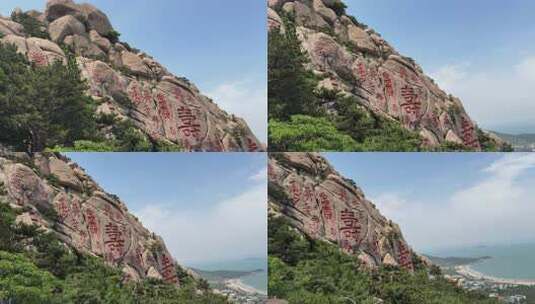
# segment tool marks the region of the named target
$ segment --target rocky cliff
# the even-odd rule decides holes
[[[427,147],[435,147],[447,141],[463,145],[469,148],[477,150],[481,149],[476,123],[472,120],[463,107],[461,100],[444,92],[431,78],[425,75],[421,67],[413,60],[400,54],[374,30],[358,22],[356,18],[345,14],[345,4],[339,0],[268,0],[268,18],[270,30],[284,30],[284,18],[289,16],[294,19],[297,33],[303,49],[310,59],[309,68],[322,79],[319,86],[330,91],[338,91],[346,95],[358,97],[364,107],[377,114],[397,121],[407,129],[419,133]],[[324,103],[330,110],[334,110],[333,99]],[[500,146],[504,142],[497,142]]]
[[[298,229],[310,238],[323,240],[337,245],[346,253],[356,255],[366,265],[371,269],[383,264],[399,266],[409,270],[413,270],[412,251],[403,237],[398,225],[384,217],[370,201],[366,199],[361,189],[356,186],[354,182],[343,177],[331,167],[327,160],[318,154],[310,153],[272,153],[269,158],[268,172],[269,180],[269,204],[270,214],[274,216],[284,216]]]
[[[175,267],[176,263],[166,247],[162,239],[142,226],[136,217],[130,214],[125,204],[116,196],[106,192],[75,163],[60,154],[37,154],[33,156],[22,153],[10,153],[3,151],[0,155],[0,200],[9,203],[12,208],[23,211],[16,220],[29,225],[35,224],[50,232],[55,233],[64,243],[80,252],[104,259],[108,264],[119,267],[123,270],[125,277],[131,280],[139,280],[145,278],[158,278],[180,286]]]
[[[89,4],[77,4],[71,0],[48,0],[45,12],[31,11],[23,13],[43,23],[42,31],[48,39],[39,38],[25,32],[25,27],[9,18],[0,17],[0,34],[2,42],[16,45],[19,51],[37,66],[50,64],[58,60],[66,62],[66,51],[74,53],[83,77],[87,80],[90,88],[87,94],[99,103],[97,113],[113,114],[123,120],[131,121],[154,142],[162,141],[179,145],[188,151],[258,151],[263,149],[261,144],[253,134],[244,120],[224,112],[209,98],[201,94],[197,88],[185,78],[175,76],[149,55],[131,47],[127,43],[119,41],[118,34],[113,28],[109,19],[102,11]],[[16,9],[14,15],[24,12]]]

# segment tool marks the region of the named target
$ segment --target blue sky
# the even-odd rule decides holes
[[[172,253],[181,263],[190,264],[214,263],[253,257],[265,258],[267,245],[266,218],[266,155],[258,153],[206,153],[198,154],[176,153],[67,153],[68,156],[79,164],[108,192],[118,195],[127,205],[130,211],[140,218],[145,226],[163,237]]]
[[[415,249],[422,252],[462,246],[535,242],[533,234],[535,227],[532,217],[535,212],[535,154],[449,153],[324,153],[332,165],[343,175],[353,179],[384,215],[400,224],[405,236]]]
[[[498,0],[452,0],[444,1],[410,0],[397,1],[389,0],[346,0],[348,12],[376,30],[403,54],[412,57],[447,91],[462,98],[465,105],[472,116],[482,127],[512,132],[535,132],[535,91],[531,88],[535,82],[535,1],[517,0],[504,1]]]
[[[222,107],[232,113],[245,118],[261,140],[265,142],[267,114],[267,51],[266,6],[264,1],[234,0],[230,3],[224,0],[130,0],[126,2],[122,0],[89,0],[88,2],[103,10],[109,17],[115,29],[121,33],[121,39],[153,56],[175,74],[186,77],[193,81],[203,93],[213,98]],[[1,0],[0,11],[3,15],[9,15],[13,8],[20,7],[25,10],[32,9],[44,10],[46,0]]]

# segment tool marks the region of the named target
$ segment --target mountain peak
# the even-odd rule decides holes
[[[71,0],[48,0],[45,12],[32,11],[24,12],[19,10],[14,12],[11,18],[0,18],[0,33],[3,37],[0,41],[5,44],[14,44],[19,52],[27,57],[30,62],[37,66],[46,66],[58,61],[66,63],[69,58],[75,58],[81,73],[82,78],[86,80],[89,87],[87,95],[91,96],[97,105],[96,112],[103,122],[100,127],[106,138],[113,139],[115,135],[111,130],[114,125],[108,118],[113,117],[115,121],[132,123],[146,139],[155,145],[174,145],[186,151],[264,151],[263,146],[254,135],[244,120],[222,110],[209,98],[205,96],[186,78],[175,76],[151,56],[119,40],[120,34],[113,28],[109,19],[102,11],[90,4],[78,4]]]
[[[147,278],[162,279],[167,282],[180,285],[175,268],[176,262],[167,249],[163,240],[145,228],[136,217],[129,213],[127,207],[117,196],[108,193],[103,189],[75,163],[60,154],[37,154],[32,156],[22,153],[9,153],[1,152],[0,157],[0,184],[5,191],[0,194],[0,198],[9,203],[11,207],[22,212],[16,220],[28,225],[36,225],[45,230],[53,233],[68,246],[88,255],[100,257],[109,264],[121,268],[127,279],[137,281]]]
[[[381,265],[400,266],[409,270],[413,270],[412,257],[413,252],[405,240],[398,225],[382,215],[373,203],[368,200],[360,188],[352,181],[341,176],[320,154],[312,153],[272,153],[269,158],[268,172],[269,178],[269,202],[270,214],[277,217],[281,216],[289,220],[293,226],[312,239],[321,240],[337,245],[346,253],[357,256],[363,264],[370,268],[376,268]]]
[[[341,0],[270,0],[268,11],[269,27],[271,31],[276,30],[285,31],[285,19],[291,19],[302,47],[310,60],[308,66],[321,80],[317,88],[358,99],[360,105],[377,115],[397,122],[407,129],[420,135],[426,148],[435,148],[447,143],[453,143],[474,150],[482,150],[481,134],[484,133],[470,117],[466,111],[461,100],[443,91],[422,69],[412,58],[401,55],[378,33],[345,12],[346,6]],[[336,100],[325,100],[321,102],[328,107],[328,111],[335,111]],[[505,143],[489,137],[498,147]]]

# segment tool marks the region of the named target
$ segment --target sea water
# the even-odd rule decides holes
[[[436,251],[431,254],[443,257],[477,257],[490,256],[491,258],[470,265],[471,268],[483,274],[495,277],[507,279],[526,280],[535,280],[535,244],[514,244],[510,245],[478,246],[445,250]]]
[[[244,259],[232,261],[226,261],[217,263],[213,263],[200,265],[194,265],[202,270],[211,271],[225,270],[232,271],[253,271],[259,269],[263,270],[261,272],[255,273],[239,278],[244,284],[254,288],[264,293],[267,293],[267,282],[268,278],[267,273],[267,258],[247,258],[249,259]]]

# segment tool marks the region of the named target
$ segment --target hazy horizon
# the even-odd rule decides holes
[[[91,177],[108,192],[118,195],[125,203],[131,213],[138,217],[144,226],[158,235],[162,236],[169,250],[181,265],[203,264],[267,256],[266,155],[258,153],[203,153],[199,154],[183,153],[67,153],[67,156],[84,168]]]
[[[348,7],[347,12],[376,30],[402,54],[414,58],[422,67],[425,73],[434,78],[441,88],[447,92],[461,99],[469,115],[478,123],[481,128],[504,133],[535,133],[535,126],[532,121],[535,116],[535,91],[532,86],[535,81],[535,1],[512,0],[507,2],[496,0],[479,0],[467,1],[461,0],[439,1],[415,0],[398,1],[380,0],[344,0]]]
[[[335,169],[348,178],[352,178],[383,215],[400,225],[403,235],[416,252],[424,253],[443,248],[521,243],[535,243],[533,233],[535,226],[532,216],[535,212],[535,189],[533,185],[535,181],[535,153],[360,153],[356,154],[344,153],[324,153]]]

